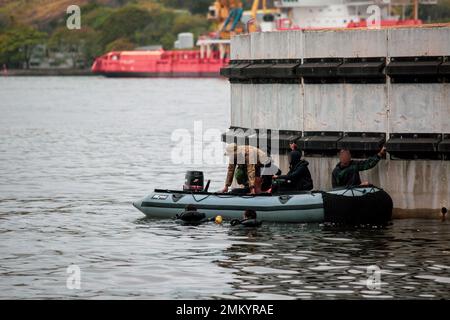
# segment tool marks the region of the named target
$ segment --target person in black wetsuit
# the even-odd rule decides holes
[[[310,172],[308,168],[309,163],[306,161],[301,159],[302,156],[300,151],[294,150],[289,154],[290,166],[290,170],[286,175],[276,176],[273,177],[278,183],[277,191],[309,191],[313,189],[313,181]]]
[[[251,209],[246,209],[243,215],[243,220],[235,219],[230,222],[231,226],[236,226],[253,227],[257,227],[261,226],[262,222],[257,220],[257,212]]]
[[[362,183],[359,172],[368,170],[374,168],[386,153],[386,149],[384,146],[379,153],[375,156],[363,161],[358,161],[352,160],[351,153],[348,149],[342,149],[339,154],[340,162],[336,166],[332,173],[332,188],[347,187],[357,186],[364,185],[368,185],[368,182]]]

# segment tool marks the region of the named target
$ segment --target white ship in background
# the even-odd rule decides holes
[[[380,26],[414,25],[418,25],[422,23],[418,18],[418,9],[419,5],[437,4],[437,0],[374,0],[370,1],[362,0],[279,0],[275,1],[263,1],[263,9],[258,11],[258,15],[257,19],[261,31],[304,29],[343,28],[368,27],[367,20],[374,16],[375,13],[379,15]],[[244,13],[242,22],[247,23],[251,20],[252,16]],[[405,17],[406,8],[411,7],[413,13],[411,17]],[[396,7],[401,14],[395,15],[391,14]]]
[[[382,1],[340,0],[280,0],[274,3],[279,8],[287,22],[291,21],[300,28],[310,29],[319,28],[344,28],[352,24],[359,24],[367,19],[369,16],[367,9],[374,4],[378,5],[380,9],[380,16],[382,20],[393,20],[388,11],[390,6]]]

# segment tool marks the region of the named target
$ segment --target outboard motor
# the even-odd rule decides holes
[[[184,192],[185,191],[189,191],[198,192],[204,191],[204,175],[202,171],[188,171],[186,174],[185,179],[185,183],[183,187]]]

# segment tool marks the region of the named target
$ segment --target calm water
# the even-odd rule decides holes
[[[184,128],[193,133],[194,121],[202,120],[204,130],[211,128],[225,130],[229,123],[229,85],[223,80],[111,80],[99,78],[50,78],[0,78],[0,298],[148,298],[152,299],[201,298],[319,298],[332,299],[369,298],[450,298],[450,227],[448,222],[413,220],[396,221],[386,229],[338,229],[320,225],[265,225],[257,230],[231,229],[228,225],[218,226],[182,227],[170,221],[147,220],[131,206],[132,201],[143,197],[155,187],[179,188],[183,181],[183,172],[190,167],[171,164],[171,135],[174,129]],[[69,290],[66,285],[68,265],[78,265],[81,271],[81,290]],[[214,180],[213,189],[221,187],[226,166],[202,166],[208,177]],[[379,266],[380,282],[367,287],[368,266]]]

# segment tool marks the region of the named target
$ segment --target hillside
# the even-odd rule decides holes
[[[17,21],[28,24],[42,25],[65,16],[65,11],[69,5],[75,4],[73,0],[0,0],[0,14],[8,16],[13,16]],[[77,0],[76,4],[80,6],[91,5],[104,5],[114,8],[121,7],[129,3],[136,3],[140,5],[144,5],[150,3],[159,3],[170,8],[182,8],[190,10],[194,14],[206,14],[208,7],[213,0],[162,0],[144,1],[122,0]]]
[[[211,24],[206,18],[206,12],[211,0],[184,0],[182,6],[175,0],[99,0],[95,1],[79,0],[77,2],[81,9],[81,30],[70,30],[66,27],[67,7],[72,4],[73,0],[0,0],[0,65],[5,64],[9,67],[14,68],[29,67],[36,45],[46,45],[44,51],[40,51],[40,58],[48,57],[53,52],[67,53],[76,65],[83,67],[89,66],[95,57],[112,50],[129,50],[139,46],[160,45],[167,49],[172,49],[178,33],[183,32],[192,32],[196,37],[211,30]]]
[[[61,17],[65,15],[66,10],[69,5],[73,4],[73,0],[0,0],[0,12],[8,16],[12,16],[19,22],[29,24],[40,24],[48,22]],[[76,4],[83,5],[89,3],[89,0],[78,0]],[[104,3],[108,1],[100,1]]]
[[[70,30],[66,28],[67,7],[75,2],[72,0],[0,0],[0,66],[4,64],[8,67],[17,68],[28,67],[36,46],[41,45],[40,55],[44,58],[48,58],[51,53],[64,53],[81,67],[86,67],[90,65],[95,57],[112,50],[130,50],[140,46],[161,45],[166,49],[172,49],[178,33],[185,32],[192,32],[196,37],[210,31],[213,27],[206,17],[209,6],[214,0],[79,0],[75,1],[81,8],[81,30]],[[420,7],[420,18],[426,22],[442,22],[449,21],[450,15],[450,0],[439,0],[438,5]],[[412,9],[408,7],[405,13],[409,17]],[[253,0],[247,0],[246,6],[251,4]]]

